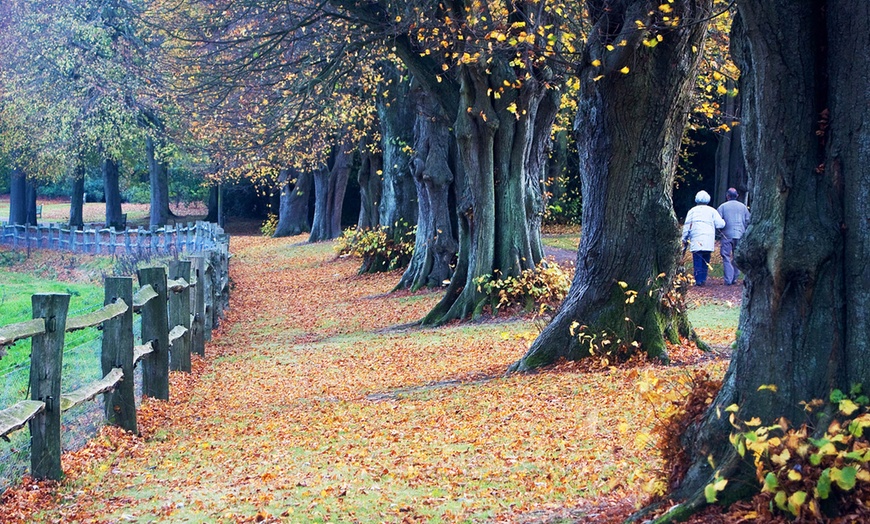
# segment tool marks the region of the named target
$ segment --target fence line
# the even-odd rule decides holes
[[[190,352],[204,354],[205,341],[211,339],[211,330],[221,319],[229,301],[228,244],[222,230],[215,246],[185,260],[175,260],[170,263],[168,273],[162,266],[143,268],[138,271],[139,288],[133,293],[133,277],[106,277],[104,284],[105,297],[102,308],[80,315],[68,317],[69,293],[36,294],[32,296],[33,320],[0,327],[0,359],[6,354],[6,347],[25,339],[31,339],[30,386],[31,397],[0,411],[0,438],[6,439],[9,434],[29,426],[31,437],[31,475],[36,478],[61,479],[61,416],[63,412],[103,394],[105,398],[105,415],[108,422],[138,434],[133,372],[136,363],[142,362],[144,396],[165,400],[169,398],[169,370],[191,371]],[[72,391],[63,392],[61,374],[65,333],[96,326],[101,327],[102,337],[101,365],[103,378]],[[133,312],[141,314],[140,344],[134,345]]]
[[[52,223],[40,225],[14,225],[3,222],[0,231],[0,243],[10,245],[15,249],[31,249],[35,248],[70,251],[80,253],[118,255],[135,255],[140,256],[166,254],[193,253],[217,248],[226,241],[223,229],[216,224],[203,221],[196,221],[182,225],[168,226],[152,230],[140,227],[124,229],[87,227],[80,230],[60,224]]]

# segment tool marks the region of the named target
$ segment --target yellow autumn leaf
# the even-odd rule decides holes
[[[628,66],[626,66],[619,70],[623,74],[628,74],[630,70]]]
[[[845,399],[839,402],[839,408],[840,412],[846,415],[850,415],[860,407],[849,399]]]
[[[601,65],[601,61],[597,59],[596,59],[591,62],[591,63],[594,67],[598,67]]]

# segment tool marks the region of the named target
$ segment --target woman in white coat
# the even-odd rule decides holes
[[[687,244],[693,256],[693,262],[695,285],[705,286],[711,254],[714,248],[716,230],[724,227],[725,223],[716,209],[708,205],[710,201],[710,195],[702,190],[696,194],[695,201],[697,205],[688,212],[682,231],[682,239],[684,248]]]

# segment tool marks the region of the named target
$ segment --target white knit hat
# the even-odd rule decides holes
[[[695,197],[695,202],[699,204],[707,204],[710,202],[711,198],[709,194],[705,191],[702,190],[697,193]]]

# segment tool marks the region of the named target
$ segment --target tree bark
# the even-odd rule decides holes
[[[36,205],[37,207],[37,184],[31,179],[27,179],[25,191],[26,198],[27,216],[26,223],[30,225],[38,225]]]
[[[360,166],[357,172],[357,177],[360,190],[360,212],[357,224],[358,229],[370,229],[379,226],[380,214],[379,210],[382,191],[383,160],[380,152],[374,152],[370,150],[370,138],[366,137],[361,143],[359,148],[361,156]]]
[[[27,223],[27,182],[25,172],[19,168],[13,168],[10,173],[10,208],[9,223],[15,225],[23,225]]]
[[[309,242],[315,242],[334,239],[341,234],[341,226],[340,222],[345,191],[353,161],[353,148],[349,140],[341,138],[333,155],[332,169],[325,168],[314,172],[315,202],[315,212]]]
[[[727,189],[732,187],[738,190],[740,200],[748,205],[749,201],[745,198],[750,194],[750,189],[748,175],[743,157],[741,136],[743,129],[739,124],[720,135],[715,158],[715,168],[713,205],[724,202]],[[727,118],[740,121],[742,110],[741,98],[723,94],[723,112]],[[729,91],[737,85],[729,78],[727,85]]]
[[[454,176],[450,153],[450,144],[455,140],[450,130],[449,121],[437,103],[417,88],[413,93],[417,106],[417,112],[414,133],[414,156],[410,164],[417,190],[418,215],[414,254],[396,289],[408,288],[415,291],[423,287],[437,287],[450,278],[458,247],[455,222],[455,205],[451,205]]]
[[[727,441],[733,427],[716,412],[736,402],[741,421],[758,416],[764,425],[782,416],[799,426],[807,417],[801,402],[827,397],[832,389],[848,390],[852,384],[870,384],[870,267],[866,262],[870,253],[870,180],[870,127],[870,57],[865,51],[870,42],[870,4],[807,0],[748,0],[740,4],[732,35],[732,51],[742,72],[740,92],[744,102],[743,147],[754,186],[752,223],[741,241],[737,260],[747,276],[736,350],[717,397],[699,424],[690,428],[683,440],[691,459],[687,475],[671,495],[684,504],[666,516],[686,514],[704,505],[703,489],[714,473],[706,457],[711,456],[721,476],[730,480],[719,500],[728,501],[746,494],[736,487],[755,486],[754,468],[740,460]],[[776,384],[776,392],[758,386]]]
[[[280,195],[279,217],[277,226],[273,237],[283,237],[297,235],[311,230],[308,217],[310,192],[313,181],[313,177],[310,171],[293,170],[289,169],[282,169],[279,175]]]
[[[379,206],[379,225],[388,230],[387,234],[396,237],[403,235],[417,223],[417,199],[415,182],[410,169],[411,149],[414,138],[414,104],[410,95],[410,80],[393,64],[382,64],[381,69],[384,78],[381,89],[377,97],[377,110],[381,132],[381,146],[383,165],[381,196]]]
[[[670,289],[677,267],[679,236],[671,195],[681,137],[686,123],[690,94],[700,58],[711,0],[683,0],[669,4],[682,21],[692,21],[661,35],[664,39],[654,47],[643,46],[644,33],[636,29],[635,20],[643,21],[648,28],[657,22],[649,18],[648,2],[637,0],[611,2],[595,0],[587,3],[594,24],[581,67],[581,86],[574,131],[580,156],[583,200],[583,230],[572,287],[554,320],[546,327],[524,357],[510,368],[514,371],[524,371],[551,363],[561,357],[575,359],[590,355],[589,345],[582,343],[572,325],[583,332],[629,343],[635,340],[648,355],[666,358],[666,338],[675,339],[678,333],[689,334],[687,321],[663,305],[664,294]],[[626,290],[636,291],[635,303],[627,304]],[[621,74],[622,67],[629,67],[628,74]]]
[[[219,200],[218,196],[219,188],[219,184],[214,184],[209,187],[208,201],[207,204],[208,213],[205,219],[207,222],[214,223],[218,222],[218,214]]]
[[[102,166],[102,170],[104,185],[104,191],[106,203],[106,227],[114,227],[119,230],[122,226],[122,216],[119,169],[118,163],[114,160],[105,157]]]
[[[157,157],[154,141],[151,137],[146,137],[146,159],[148,164],[150,185],[150,220],[149,224],[151,228],[155,228],[163,226],[167,224],[170,218],[174,216],[169,207],[169,182],[167,165]]]
[[[75,168],[72,180],[69,227],[72,229],[83,229],[84,226],[83,211],[84,187],[85,177],[84,165],[78,164]]]

